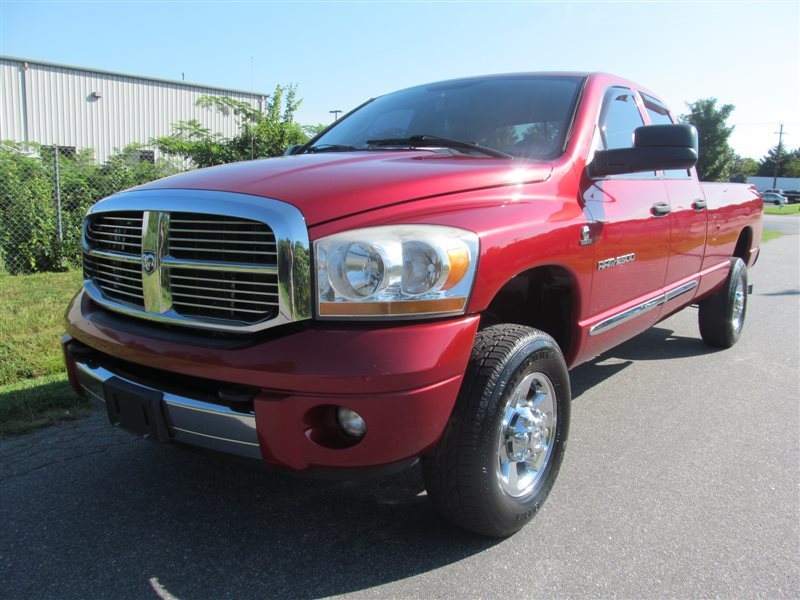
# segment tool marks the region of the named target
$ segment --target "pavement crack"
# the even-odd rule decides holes
[[[134,438],[133,440],[115,443],[106,445],[88,452],[79,453],[71,456],[63,457],[40,464],[32,468],[5,476],[0,476],[0,482],[4,482],[30,474],[47,468],[52,466],[61,464],[94,455],[101,454],[113,448],[140,441]]]

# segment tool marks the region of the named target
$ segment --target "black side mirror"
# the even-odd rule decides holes
[[[596,151],[593,160],[587,167],[589,177],[596,178],[614,175],[658,170],[685,169],[693,167],[698,159],[698,138],[696,129],[692,125],[679,124],[641,126],[634,131],[634,147]]]
[[[284,156],[289,156],[295,154],[296,151],[304,145],[302,144],[296,144],[289,146],[284,152]]]

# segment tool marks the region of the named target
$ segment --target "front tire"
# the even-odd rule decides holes
[[[743,261],[739,258],[733,258],[731,262],[731,266],[728,277],[722,287],[700,303],[698,316],[701,336],[706,344],[717,347],[728,348],[734,345],[739,339],[745,319],[747,306],[747,270]]]
[[[565,450],[570,416],[570,391],[568,374],[564,358],[556,342],[547,334],[525,326],[505,324],[490,327],[478,333],[454,412],[439,444],[422,462],[427,492],[436,509],[448,520],[462,527],[487,536],[504,537],[513,534],[530,521],[546,499],[556,479]]]

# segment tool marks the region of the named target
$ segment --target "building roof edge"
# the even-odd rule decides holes
[[[155,77],[88,67],[43,60],[28,58],[6,55],[0,55],[0,60],[12,62],[25,63],[51,67],[60,68],[112,76],[143,80],[169,84],[192,88],[200,88],[251,96],[256,97],[269,97],[271,94],[255,91],[250,91],[176,80]]]

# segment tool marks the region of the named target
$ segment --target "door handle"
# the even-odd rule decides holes
[[[659,217],[668,215],[671,211],[671,205],[666,202],[656,202],[652,207],[652,212],[654,216]]]
[[[697,199],[693,201],[692,206],[697,212],[701,211],[707,208],[707,202],[703,199]]]

